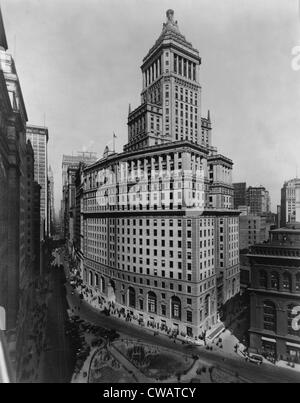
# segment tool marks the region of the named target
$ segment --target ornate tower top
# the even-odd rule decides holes
[[[172,29],[178,32],[179,32],[178,25],[177,21],[174,21],[174,10],[170,9],[169,8],[166,12],[167,21],[163,25],[163,30],[170,29]]]
[[[167,10],[166,14],[167,18],[167,22],[170,22],[174,24],[174,10],[170,9],[168,10]]]
[[[144,63],[152,53],[156,51],[159,46],[165,41],[169,41],[175,42],[181,46],[189,49],[195,56],[199,58],[197,50],[193,48],[192,44],[186,40],[185,36],[181,34],[178,26],[178,22],[174,20],[174,10],[168,9],[166,12],[166,21],[163,25],[162,31],[159,37],[156,41],[154,45],[149,51],[145,57],[144,56],[143,63]]]

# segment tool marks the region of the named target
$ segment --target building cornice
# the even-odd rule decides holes
[[[201,145],[184,140],[184,141],[169,142],[169,143],[151,146],[132,151],[127,151],[117,154],[117,153],[107,157],[108,158],[98,160],[98,161],[84,168],[84,172],[86,173],[95,169],[95,168],[100,166],[101,168],[116,162],[133,157],[143,156],[144,157],[150,157],[159,153],[168,151],[171,152],[180,152],[180,149],[185,149],[185,151],[193,150],[207,156],[209,152],[207,148]]]
[[[196,209],[183,209],[181,210],[166,210],[168,209],[160,210],[127,210],[125,211],[115,210],[103,212],[83,212],[83,216],[90,218],[99,218],[103,217],[112,216],[116,218],[120,218],[129,216],[138,217],[147,217],[151,216],[156,217],[163,216],[166,220],[169,216],[171,218],[176,217],[199,218],[203,217],[224,216],[237,216],[240,214],[236,210],[216,209],[207,209],[203,211]]]
[[[155,46],[151,49],[143,60],[143,62],[141,66],[140,67],[142,70],[148,66],[151,62],[151,61],[157,57],[161,54],[163,49],[171,49],[176,51],[191,59],[191,60],[199,62],[200,65],[201,63],[201,56],[200,58],[199,53],[196,49],[192,48],[185,48],[176,43],[172,40],[174,39],[169,39],[170,42],[162,42],[155,47]]]

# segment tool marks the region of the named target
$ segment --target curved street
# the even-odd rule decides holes
[[[214,347],[214,351],[207,351],[204,347],[185,345],[178,341],[174,342],[164,335],[158,335],[154,336],[152,331],[131,323],[111,316],[107,316],[103,314],[98,310],[92,307],[85,301],[80,300],[77,293],[74,293],[72,287],[66,283],[66,293],[69,306],[72,309],[83,319],[106,328],[115,330],[124,335],[153,344],[192,355],[196,354],[200,356],[201,360],[205,361],[210,365],[218,366],[230,371],[236,372],[243,378],[249,382],[264,383],[300,383],[300,374],[293,370],[277,367],[272,364],[264,364],[260,366],[247,362],[241,356],[228,354]]]

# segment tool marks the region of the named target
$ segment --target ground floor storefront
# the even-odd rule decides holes
[[[298,364],[300,363],[300,340],[292,340],[288,338],[279,338],[276,336],[263,335],[258,333],[250,332],[250,351],[260,354],[274,362],[281,360]]]
[[[146,307],[148,307],[148,311],[140,310],[135,307],[135,303],[134,296],[128,294],[128,305],[119,304],[114,297],[114,289],[109,289],[106,295],[100,292],[98,288],[91,287],[86,284],[82,284],[77,289],[81,296],[85,300],[95,308],[105,312],[109,315],[113,315],[117,317],[150,329],[155,333],[161,333],[166,334],[171,338],[176,338],[183,339],[187,337],[194,338],[200,344],[205,344],[205,339],[221,325],[217,320],[216,315],[208,317],[200,326],[196,326],[191,323],[185,323],[180,320],[179,313],[181,309],[181,303],[177,297],[170,301],[170,310],[174,315],[173,319],[156,314],[158,303],[154,293],[151,293],[147,296]]]

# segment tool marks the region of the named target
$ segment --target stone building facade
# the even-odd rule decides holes
[[[211,145],[211,121],[209,112],[206,119],[201,117],[201,96],[199,78],[199,68],[201,61],[199,54],[180,32],[172,10],[168,10],[167,19],[160,36],[143,61],[142,67],[143,83],[140,106],[134,110],[129,109],[128,124],[128,140],[123,153],[117,154],[106,148],[102,159],[83,169],[81,181],[76,184],[81,187],[81,219],[80,223],[82,263],[81,272],[84,283],[101,305],[103,301],[112,303],[126,316],[133,316],[143,323],[159,330],[171,329],[174,333],[197,337],[218,327],[218,306],[223,304],[239,292],[239,263],[238,212],[233,209],[233,189],[231,181],[232,161],[218,153]],[[220,286],[217,291],[217,278]]]
[[[41,187],[40,196],[40,209],[42,228],[42,239],[49,235],[50,231],[48,216],[49,203],[48,196],[48,143],[49,137],[48,132],[48,128],[41,126],[27,125],[26,131],[26,135],[27,139],[31,142],[34,152],[34,178],[36,182],[38,182]]]
[[[270,231],[271,238],[269,243],[252,247],[248,255],[251,266],[250,307],[251,314],[250,339],[250,348],[254,351],[279,359],[290,360],[299,363],[300,359],[300,223]]]
[[[265,216],[269,214],[270,212],[270,197],[269,192],[265,187],[261,186],[256,187],[252,186],[249,186],[247,190],[247,204],[250,208],[250,214],[251,214],[259,216],[263,215]]]
[[[17,322],[19,305],[20,281],[27,269],[28,254],[27,209],[27,161],[26,128],[27,116],[20,85],[13,58],[7,51],[7,43],[1,15],[0,22],[1,39],[0,48],[0,74],[1,96],[1,138],[0,142],[1,160],[1,177],[0,181],[1,187],[1,222],[2,220],[0,245],[1,261],[0,272],[2,292],[0,297],[6,310],[8,329],[14,329]]]
[[[27,316],[29,304],[33,290],[32,283],[34,272],[35,257],[39,250],[39,241],[36,251],[34,220],[34,157],[32,145],[26,139],[26,129],[27,115],[20,84],[14,61],[8,50],[2,17],[0,9],[0,306],[5,309],[6,327],[5,335],[10,351],[14,352],[13,368],[15,372],[24,356],[25,344],[28,339],[24,338],[28,324]]]
[[[281,189],[281,196],[280,219],[280,225],[283,227],[288,223],[296,222],[296,207],[300,200],[299,196],[300,186],[300,178],[295,178],[288,181],[286,181]],[[298,195],[298,201],[296,199]]]
[[[70,177],[68,171],[70,170],[76,172],[79,167],[81,163],[90,164],[96,162],[97,158],[97,154],[93,152],[78,152],[77,155],[63,155],[62,162],[62,195],[60,215],[60,219],[62,227],[62,234],[67,241],[69,238],[69,223],[70,201],[70,187],[73,188],[74,184],[69,181],[73,180],[71,175]]]
[[[267,225],[266,221],[266,217],[262,216],[250,215],[240,215],[240,232],[239,236],[240,240],[240,249],[242,250],[247,249],[251,246],[255,244],[259,244],[267,241],[269,236],[268,233]]]

